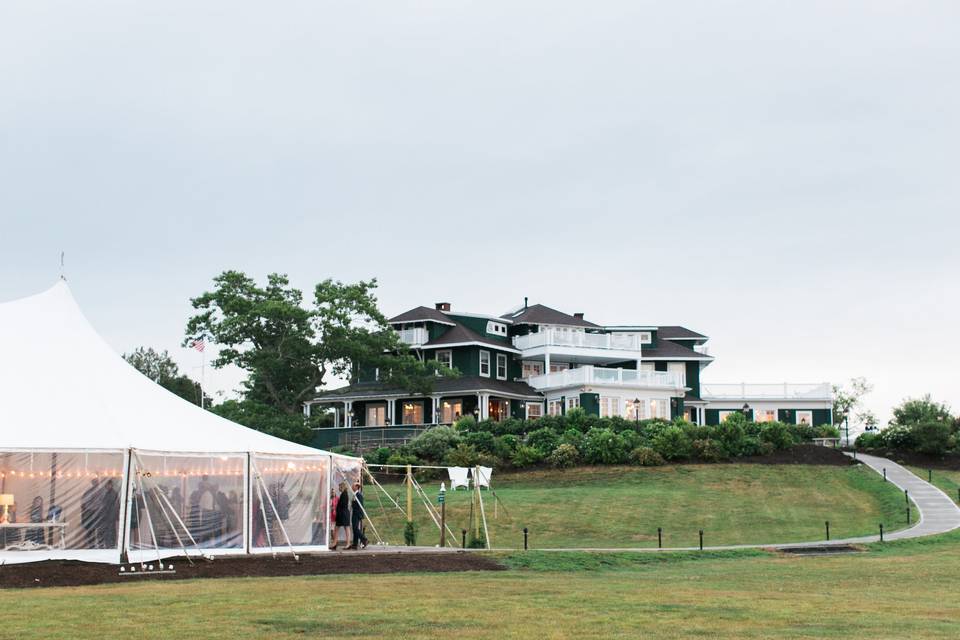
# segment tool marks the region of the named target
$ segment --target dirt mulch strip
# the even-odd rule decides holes
[[[889,450],[870,450],[865,452],[872,455],[888,458],[902,465],[908,465],[928,469],[952,470],[953,471],[960,470],[960,454],[953,453],[941,455],[932,455],[909,451]]]
[[[295,576],[337,574],[379,574],[405,572],[498,571],[506,568],[494,560],[481,554],[466,552],[367,552],[360,551],[311,555],[301,554],[299,563],[288,555],[275,558],[268,556],[221,558],[209,561],[195,559],[192,567],[184,557],[165,559],[164,564],[174,564],[175,573],[139,576],[120,575],[119,566],[75,561],[50,561],[1,566],[0,571],[0,588],[75,586],[111,583],[139,583],[148,581],[205,578]],[[157,565],[155,559],[147,564]],[[141,566],[136,565],[138,574]]]
[[[775,451],[768,455],[752,456],[731,459],[729,462],[736,463],[781,465],[790,464],[846,466],[858,463],[838,449],[814,445],[805,444],[794,446],[788,449]]]

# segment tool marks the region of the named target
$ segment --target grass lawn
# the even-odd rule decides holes
[[[509,571],[450,574],[365,575],[165,582],[0,592],[0,605],[8,612],[2,637],[25,639],[86,638],[138,638],[144,640],[178,637],[241,640],[256,638],[414,638],[421,639],[653,637],[898,639],[960,637],[960,537],[955,533],[932,539],[872,545],[869,553],[832,557],[782,557],[754,550],[671,554],[517,552],[502,557]]]
[[[485,509],[494,548],[522,548],[522,528],[529,527],[531,548],[656,547],[658,526],[663,528],[663,544],[667,547],[697,546],[699,528],[705,531],[705,545],[791,542],[823,539],[825,521],[830,520],[833,539],[875,533],[881,521],[889,532],[906,526],[901,493],[871,470],[860,466],[842,467],[795,465],[722,464],[669,466],[656,468],[604,467],[494,475],[494,488],[501,502],[495,505],[494,495],[484,491]],[[402,544],[404,517],[383,497],[385,511],[381,511],[373,487],[366,488],[366,506],[384,540]],[[471,494],[462,490],[447,493],[447,518],[459,541],[461,528],[468,528]],[[419,544],[438,544],[439,534],[419,498],[415,498]],[[395,485],[385,485],[401,506],[405,503],[403,487]],[[440,480],[422,483],[430,498],[435,500]]]
[[[960,471],[956,471],[932,469],[932,483],[943,491],[956,502],[958,499],[958,489],[960,489]],[[926,480],[930,477],[928,468],[908,466],[909,470],[922,479]]]

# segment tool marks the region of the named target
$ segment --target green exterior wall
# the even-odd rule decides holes
[[[778,409],[778,420],[787,424],[795,424],[796,411],[812,411],[813,415],[813,425],[818,426],[826,424],[832,424],[832,413],[830,409],[799,409],[787,408],[785,409]],[[707,409],[705,413],[706,421],[708,425],[716,425],[720,424],[719,417],[719,412],[722,411],[734,410],[739,411],[738,407],[725,408]],[[753,417],[752,409],[749,416],[752,421]]]
[[[686,386],[691,389],[690,394],[699,399],[700,397],[700,363],[696,361],[690,361],[685,363],[686,367]]]

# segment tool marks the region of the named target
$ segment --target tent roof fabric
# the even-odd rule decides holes
[[[297,444],[233,423],[186,401],[158,385],[129,365],[100,337],[84,317],[64,280],[59,281],[47,291],[30,297],[0,304],[0,425],[2,449],[92,450],[133,448],[148,451],[206,453],[258,452],[271,454],[330,455],[326,452]],[[51,397],[50,388],[57,389]]]

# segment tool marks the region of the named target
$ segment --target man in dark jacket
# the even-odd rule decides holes
[[[365,549],[368,544],[368,540],[363,531],[363,524],[364,514],[363,505],[364,499],[360,482],[353,484],[354,495],[351,506],[352,544],[350,549],[358,549],[358,544]]]

